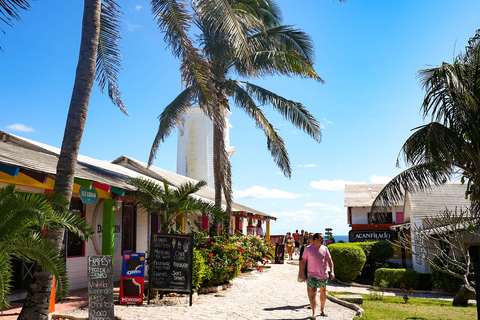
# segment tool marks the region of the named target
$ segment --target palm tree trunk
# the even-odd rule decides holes
[[[214,133],[213,138],[213,146],[214,150],[213,155],[214,179],[215,201],[215,205],[220,208],[222,207],[222,189],[221,176],[222,172],[221,153],[221,143],[220,139],[223,139],[223,132],[219,126],[214,122],[213,125],[213,129]],[[214,235],[218,234],[219,222],[218,218],[214,217],[213,222],[210,228],[210,234]]]
[[[73,192],[73,183],[78,153],[86,120],[90,96],[95,77],[95,69],[100,28],[101,0],[85,0],[80,51],[73,91],[66,124],[62,146],[57,166],[57,172],[54,192],[60,193],[70,200]],[[29,289],[24,306],[18,319],[23,320],[37,319],[42,320],[48,318],[49,302],[53,281],[53,276],[38,269],[34,275],[34,279]],[[46,229],[45,238],[53,242],[58,249],[62,251],[64,230],[59,229]]]

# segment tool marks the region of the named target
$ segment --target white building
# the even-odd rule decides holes
[[[140,178],[152,180],[159,184],[165,181],[174,188],[188,182],[198,181],[154,166],[147,167],[147,164],[128,157],[122,156],[112,162],[103,161],[79,155],[76,166],[71,209],[92,225],[96,233],[92,241],[75,241],[74,237],[67,233],[66,246],[67,266],[70,288],[75,289],[87,287],[87,256],[102,254],[103,220],[106,209],[110,210],[109,215],[114,217],[113,233],[114,241],[113,255],[114,261],[114,281],[119,281],[121,277],[122,257],[125,252],[144,252],[148,250],[150,234],[159,232],[157,215],[149,213],[132,205],[124,196],[126,190],[134,190],[132,186],[126,183],[126,178]],[[60,149],[0,131],[0,187],[15,183],[21,192],[39,193],[54,189],[56,170]],[[233,201],[232,209],[236,215],[269,222],[275,218],[264,213],[242,205]],[[80,189],[88,184],[90,192],[97,195],[94,204],[84,203],[80,196]],[[214,202],[214,189],[205,187],[195,194],[206,201]],[[19,274],[28,275],[31,266],[21,261]],[[21,278],[15,279],[14,288],[29,286]],[[201,216],[192,213],[184,218],[193,221],[201,222]],[[184,225],[185,231],[189,231],[188,226]]]
[[[199,180],[204,180],[210,188],[214,188],[213,150],[213,123],[203,112],[198,106],[192,106],[185,115],[180,118],[178,129],[177,160],[177,173],[184,176]],[[231,126],[228,119],[232,112],[228,112],[226,117],[225,144],[228,153],[232,156],[235,152],[235,148],[230,146],[229,133]]]
[[[371,216],[371,206],[378,193],[383,189],[384,185],[365,184],[361,185],[345,185],[345,193],[344,204],[348,209],[348,222],[352,228],[349,234],[350,241],[372,241],[384,239],[393,240],[397,239],[396,232],[402,230],[411,231],[411,236],[416,237],[415,232],[411,226],[416,226],[422,230],[425,226],[425,219],[434,217],[446,209],[465,208],[470,206],[470,200],[465,199],[466,186],[459,183],[448,183],[440,187],[435,186],[424,192],[407,192],[404,201],[397,204],[379,216]],[[420,273],[430,273],[430,266],[426,261],[406,251],[403,247],[402,250],[396,250],[393,262],[401,263],[402,259],[415,270]],[[411,250],[415,251],[422,250],[418,247],[413,246]],[[363,239],[354,239],[359,236]]]

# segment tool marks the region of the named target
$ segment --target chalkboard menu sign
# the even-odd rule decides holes
[[[149,272],[150,276],[149,283],[149,288],[156,290],[170,292],[190,292],[190,306],[192,303],[192,295],[193,291],[192,284],[193,240],[190,236],[166,234],[152,234],[150,253],[150,263]]]
[[[89,306],[89,320],[114,320],[113,283],[113,272],[112,255],[95,255],[88,257],[88,284]]]

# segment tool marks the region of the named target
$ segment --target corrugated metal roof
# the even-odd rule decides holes
[[[145,163],[126,156],[121,156],[113,161],[114,164],[128,168],[160,181],[167,181],[168,184],[173,186],[178,187],[182,184],[189,182],[198,182],[197,180],[177,174],[161,168],[153,166],[149,166]],[[250,213],[272,217],[272,216],[246,206],[234,201],[232,204],[232,211],[244,211]],[[196,193],[198,195],[215,203],[215,193],[214,189],[206,186]],[[225,200],[222,198],[223,207],[225,207]]]
[[[121,156],[112,162],[103,161],[88,157],[79,155],[77,159],[77,163],[75,171],[75,177],[87,180],[103,183],[120,189],[129,190],[135,189],[124,181],[129,178],[140,178],[154,180],[159,180],[156,182],[162,182],[166,180],[168,184],[174,187],[178,187],[187,182],[197,182],[196,180],[153,166],[147,168],[147,164],[125,156]],[[23,138],[1,131],[2,140],[0,143],[0,163],[16,166],[38,172],[45,173],[54,178],[59,155],[61,149],[31,140]],[[214,203],[215,197],[215,193],[212,188],[205,186],[196,195]],[[270,217],[273,217],[262,212],[234,202],[232,206],[232,211],[243,211]]]

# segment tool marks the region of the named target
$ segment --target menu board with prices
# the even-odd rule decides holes
[[[120,294],[120,305],[142,305],[143,303],[144,282],[145,262],[145,253],[125,253],[123,256],[123,261],[122,276]]]
[[[95,255],[93,256],[88,256],[88,276],[89,318],[91,320],[114,320],[113,279],[113,263],[111,255]]]
[[[192,296],[193,292],[192,279],[193,255],[193,240],[190,236],[167,234],[152,234],[150,246],[149,290],[156,290],[168,292],[186,292],[190,293],[190,305],[192,305]]]

